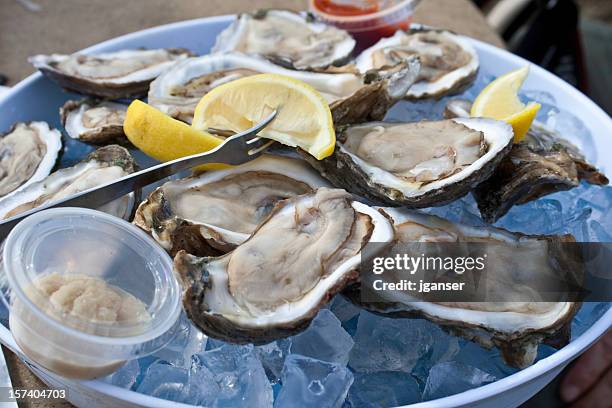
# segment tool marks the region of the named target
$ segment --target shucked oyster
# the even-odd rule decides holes
[[[133,223],[150,233],[171,255],[182,249],[196,255],[209,255],[229,251],[246,240],[261,221],[265,219],[278,201],[314,191],[318,187],[328,184],[304,162],[293,159],[265,155],[257,159],[241,166],[228,169],[208,172],[195,176],[168,182],[152,192],[147,199],[139,205]]]
[[[58,130],[52,129],[44,122],[35,122],[23,123],[16,123],[6,134],[0,134],[0,198],[5,198],[25,188],[29,185],[45,178],[51,171],[55,165],[60,150],[62,146],[61,134]]]
[[[84,99],[77,101],[70,100],[66,102],[60,110],[60,115],[63,126],[70,137],[79,140],[90,143],[101,144],[124,139],[125,135],[123,129],[123,124],[128,106],[122,104],[106,101]]]
[[[413,123],[393,123],[375,122],[354,126],[348,126],[337,134],[336,149],[331,156],[320,161],[306,157],[310,164],[334,185],[377,202],[419,208],[445,204],[466,194],[475,186],[490,175],[496,166],[511,148],[513,137],[512,128],[506,123],[489,119],[474,118],[436,121],[425,121]]]
[[[368,276],[393,282],[407,277],[401,271],[399,276],[388,275],[393,271],[385,271],[382,275],[362,274],[362,286],[354,285],[343,292],[353,301],[372,311],[393,317],[423,317],[436,323],[445,329],[488,348],[495,346],[499,347],[506,362],[512,366],[522,368],[532,364],[536,356],[539,343],[546,342],[559,348],[569,341],[569,325],[581,304],[571,301],[542,301],[541,294],[534,290],[533,280],[540,279],[550,283],[550,277],[558,277],[561,282],[579,282],[583,275],[575,268],[576,264],[559,243],[575,241],[571,235],[559,236],[528,236],[490,227],[482,228],[453,223],[438,217],[386,207],[383,211],[392,216],[399,244],[468,242],[489,244],[491,249],[486,252],[486,270],[480,275],[476,272],[466,280],[477,279],[480,289],[490,301],[463,299],[449,300],[448,291],[444,296],[444,301],[427,300],[428,294],[415,291],[386,290],[376,293],[375,299],[362,296],[366,287],[371,287],[373,282],[368,280]],[[555,290],[550,286],[545,286],[549,290]]]
[[[260,55],[276,63],[293,69],[302,70],[322,69],[332,65],[337,65],[347,61],[355,45],[355,40],[345,31],[318,21],[310,14],[300,14],[285,10],[260,10],[253,13],[240,14],[232,24],[218,35],[212,53],[221,52],[236,51],[248,54]]]
[[[362,248],[369,240],[388,244],[393,238],[393,230],[390,222],[377,211],[363,204],[351,201],[349,194],[344,191],[321,188],[317,192],[299,196],[279,202],[268,217],[256,229],[252,236],[233,251],[219,258],[198,258],[181,251],[175,256],[175,270],[183,286],[183,306],[190,319],[205,333],[212,337],[235,343],[263,343],[295,334],[305,329],[321,307],[348,284],[357,281]]]
[[[356,60],[356,65],[361,72],[396,64],[410,57],[418,55],[421,63],[421,69],[418,80],[406,93],[407,98],[419,98],[438,97],[459,91],[475,79],[479,66],[479,61],[475,50],[467,40],[448,31],[415,26],[407,32],[397,31],[394,36],[382,39],[376,44],[362,52]]]
[[[163,73],[151,83],[148,98],[150,104],[168,115],[186,122],[191,122],[197,104],[202,97],[212,89],[222,84],[247,76],[263,73],[274,73],[289,76],[307,83],[317,89],[330,104],[336,123],[348,123],[370,119],[382,119],[387,110],[414,83],[419,67],[417,58],[410,59],[392,69],[378,70],[372,71],[366,76],[355,73],[330,73],[299,71],[288,69],[256,56],[251,56],[238,53],[214,54],[188,59],[178,63]]]
[[[88,189],[114,180],[127,175],[135,171],[135,161],[125,148],[115,145],[110,145],[101,148],[89,154],[86,159],[74,166],[56,171],[40,181],[29,185],[12,196],[0,201],[0,219],[6,219],[53,201],[58,200]],[[123,197],[101,206],[99,210],[128,220],[134,211],[135,194],[131,193]]]
[[[146,94],[150,82],[162,72],[177,61],[193,55],[187,50],[183,49],[168,48],[170,49],[149,49],[126,50],[90,55],[81,54],[63,55],[58,54],[48,55],[37,55],[29,58],[30,62],[45,75],[67,90],[98,97],[113,99],[140,96]]]
[[[577,187],[582,180],[595,185],[608,185],[608,178],[587,161],[578,148],[553,131],[538,122],[534,122],[523,140],[513,146],[509,153],[494,171],[489,179],[479,185],[474,192],[482,218],[491,224],[508,212],[512,206],[526,203],[555,192],[567,190]],[[447,105],[445,116],[466,117],[471,107],[470,101],[452,100]]]

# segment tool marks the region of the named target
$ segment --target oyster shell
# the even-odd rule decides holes
[[[80,54],[64,55],[60,54],[46,55],[37,55],[29,58],[29,62],[45,75],[67,90],[97,97],[113,99],[141,96],[146,94],[150,82],[162,72],[176,62],[192,55],[189,50],[174,48],[144,50],[146,49],[125,50],[92,55]]]
[[[163,73],[151,83],[147,100],[152,106],[173,117],[189,123],[192,119],[197,104],[202,97],[212,89],[224,83],[243,77],[263,73],[273,73],[285,75],[308,83],[320,92],[330,105],[336,121],[346,123],[354,119],[360,121],[368,117],[382,119],[391,104],[398,100],[415,79],[419,68],[417,59],[413,58],[392,69],[370,71],[366,76],[355,73],[330,73],[299,71],[288,69],[256,56],[235,53],[215,54],[187,59],[178,63]]]
[[[133,223],[151,234],[157,242],[172,254],[182,249],[196,255],[215,255],[229,251],[246,240],[262,220],[266,218],[277,201],[314,191],[317,187],[329,185],[304,162],[294,159],[264,155],[248,163],[233,168],[203,173],[192,177],[168,182],[155,190],[139,205]]]
[[[425,301],[424,294],[413,291],[380,291],[380,302],[363,302],[359,285],[353,285],[344,292],[352,301],[372,311],[392,317],[423,317],[438,324],[448,331],[489,348],[495,346],[499,347],[506,363],[512,366],[522,368],[532,364],[537,354],[538,343],[546,342],[559,348],[569,341],[569,326],[573,317],[580,307],[580,303],[568,301],[542,302],[539,293],[534,293],[529,282],[537,276],[557,276],[571,273],[572,282],[582,279],[580,272],[575,270],[573,259],[555,245],[561,242],[574,242],[572,235],[556,236],[528,236],[491,227],[474,227],[454,223],[435,216],[391,208],[382,209],[393,218],[398,243],[430,242],[502,242],[508,246],[494,246],[495,251],[488,251],[486,279],[480,279],[480,285],[486,285],[487,297],[496,299],[496,302],[461,301],[445,302]],[[376,279],[394,280],[387,271],[382,275],[376,275]]]
[[[240,14],[233,23],[219,34],[211,52],[221,52],[236,51],[248,54],[260,55],[279,65],[298,70],[305,70],[322,69],[332,65],[339,65],[347,61],[355,45],[355,41],[347,32],[316,20],[312,14],[308,13],[300,14],[286,10],[267,10]]]
[[[362,247],[369,241],[388,243],[393,239],[393,230],[390,222],[377,211],[365,205],[350,200],[350,195],[344,191],[321,188],[317,192],[295,197],[279,202],[267,219],[260,224],[250,238],[231,252],[219,258],[198,258],[181,251],[174,259],[175,271],[183,286],[183,306],[190,319],[207,335],[234,343],[264,343],[295,334],[305,329],[321,307],[348,284],[357,280]],[[283,231],[281,240],[278,231]]]
[[[335,151],[331,156],[320,161],[305,156],[307,161],[335,186],[344,188],[351,192],[368,198],[375,202],[419,208],[445,204],[466,194],[475,186],[490,176],[497,165],[511,148],[513,137],[512,127],[503,122],[489,119],[472,118],[437,121],[425,121],[413,123],[394,123],[374,122],[348,127],[338,132]]]
[[[356,59],[356,66],[362,72],[395,64],[415,55],[419,56],[421,64],[421,69],[419,77],[413,86],[406,92],[406,97],[416,99],[433,97],[437,98],[444,95],[458,92],[473,82],[476,76],[479,66],[479,61],[477,53],[470,43],[464,38],[448,31],[413,25],[413,28],[407,31],[397,31],[394,36],[382,39],[376,44],[362,52]]]
[[[608,178],[588,162],[579,149],[561,136],[538,122],[534,122],[523,140],[513,146],[509,153],[494,171],[489,179],[480,184],[473,192],[484,220],[489,223],[493,223],[507,213],[512,206],[526,203],[555,192],[567,190],[577,187],[582,180],[595,185],[608,185]],[[445,116],[467,116],[472,103],[462,100],[452,100],[446,105]]]
[[[77,101],[71,100],[66,102],[60,109],[60,116],[62,124],[70,137],[84,142],[96,144],[102,144],[120,140],[124,142],[125,138],[123,127],[127,106],[122,104],[106,101],[85,99]]]
[[[53,201],[117,179],[135,171],[135,163],[133,158],[125,148],[117,145],[107,145],[91,153],[81,162],[73,166],[56,171],[40,181],[29,185],[25,188],[5,199],[0,201],[0,219],[6,219]],[[136,192],[123,197],[101,206],[99,210],[128,220],[133,212]]]
[[[16,124],[7,132],[0,135],[0,198],[5,198],[46,177],[53,170],[62,146],[61,133],[55,129],[51,129],[46,122],[33,122],[25,123],[21,122]]]

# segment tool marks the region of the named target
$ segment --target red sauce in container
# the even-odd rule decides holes
[[[324,22],[346,30],[354,37],[357,43],[355,51],[358,52],[376,43],[380,38],[392,36],[398,30],[406,30],[412,21],[413,10],[419,0],[310,0],[310,10]]]

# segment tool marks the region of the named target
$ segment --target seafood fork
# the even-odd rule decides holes
[[[274,141],[260,138],[257,134],[275,118],[277,111],[275,110],[266,118],[246,131],[236,134],[226,139],[221,145],[209,151],[163,163],[131,174],[116,180],[78,193],[63,199],[55,201],[20,214],[0,223],[0,241],[4,240],[9,233],[19,222],[35,212],[51,208],[62,207],[74,207],[97,208],[104,204],[119,198],[129,193],[179,172],[205,164],[214,163],[221,163],[233,165],[243,164],[260,156]]]

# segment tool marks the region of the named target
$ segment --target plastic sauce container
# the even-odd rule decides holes
[[[78,208],[59,208],[42,211],[27,218],[15,227],[4,242],[2,252],[2,270],[9,285],[8,299],[3,298],[10,310],[9,323],[14,339],[28,359],[49,370],[67,378],[90,379],[110,374],[126,362],[154,352],[169,342],[175,334],[181,307],[179,285],[173,275],[171,258],[143,231],[123,220],[98,211]]]
[[[310,0],[310,11],[323,21],[327,23],[348,31],[357,41],[355,52],[359,52],[377,42],[380,38],[392,36],[398,30],[405,30],[409,28],[413,15],[413,11],[420,0]]]

